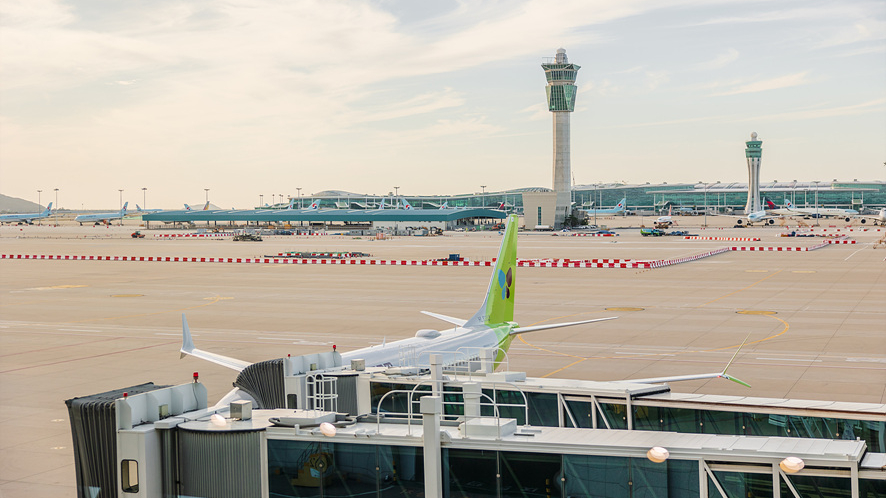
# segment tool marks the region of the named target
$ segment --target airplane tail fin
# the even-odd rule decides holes
[[[403,205],[405,210],[412,210],[414,209],[412,205],[404,198],[402,199]]]
[[[185,210],[190,212],[191,208],[188,204],[184,204]]]
[[[769,199],[764,197],[764,202],[766,205],[768,210],[769,209],[776,209],[776,205]]]
[[[121,214],[125,215],[125,214],[127,211],[128,206],[128,202],[125,202],[121,210]]]
[[[50,202],[44,210],[43,214],[47,215],[51,214],[52,206],[53,206],[53,202]]]
[[[466,327],[481,325],[499,324],[513,321],[514,313],[516,255],[518,217],[513,214],[508,217],[508,222],[489,284],[486,297],[482,305],[475,315],[466,322]]]
[[[182,313],[182,346],[180,350],[180,359],[188,355],[194,356],[226,367],[237,371],[241,371],[251,364],[241,360],[212,353],[195,348],[186,317]]]
[[[204,211],[209,210],[210,203],[211,202],[207,201],[202,209]]]

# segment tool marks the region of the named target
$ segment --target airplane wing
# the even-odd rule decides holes
[[[607,317],[605,318],[593,319],[584,321],[560,323],[555,324],[521,327],[514,328],[510,331],[510,335],[513,335],[531,332],[551,329],[571,326],[590,323],[611,320],[619,317]]]
[[[193,342],[185,315],[182,315],[183,337],[182,346],[180,350],[182,359],[186,355],[194,356],[226,367],[240,372],[252,363],[197,349],[195,348]]]
[[[457,318],[431,312],[427,311],[420,311],[424,314],[441,320],[455,325],[460,327],[464,326],[467,320]]]
[[[751,389],[751,385],[737,378],[727,374],[727,371],[750,336],[750,331],[749,333],[733,355],[725,367],[722,372],[699,374],[695,374],[680,376],[652,378],[640,379],[629,379],[630,382],[641,383],[661,383],[714,378],[723,378],[737,383]]]

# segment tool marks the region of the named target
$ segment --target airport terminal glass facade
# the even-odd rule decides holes
[[[628,210],[653,213],[665,212],[669,208],[693,208],[700,212],[706,205],[710,213],[729,213],[743,209],[747,200],[747,185],[743,183],[714,183],[681,184],[595,184],[574,186],[572,200],[577,208],[586,209],[614,207],[622,198],[626,199]],[[886,182],[765,182],[760,185],[761,195],[781,206],[787,198],[797,207],[814,207],[817,197],[820,207],[875,210],[886,206]],[[523,209],[522,193],[552,191],[541,186],[503,191],[481,192],[443,196],[404,196],[415,208],[436,209],[445,204],[449,207],[497,207],[503,202],[507,210],[521,214]],[[320,200],[323,208],[356,209],[375,208],[385,197],[387,207],[397,203],[393,192],[383,195],[368,195],[332,190],[301,198],[304,207],[310,203],[309,199]],[[288,202],[276,206],[285,208]]]

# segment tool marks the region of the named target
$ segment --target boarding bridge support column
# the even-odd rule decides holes
[[[432,394],[435,396],[440,396],[442,392],[443,371],[442,358],[440,354],[431,354],[429,357],[431,376],[433,382],[432,389]]]
[[[423,434],[424,475],[425,498],[442,498],[442,460],[440,430],[440,420],[442,413],[442,397],[434,395],[420,397],[420,410],[422,414]]]
[[[465,423],[467,424],[469,417],[480,417],[481,412],[480,407],[480,402],[482,395],[481,385],[478,383],[465,383],[462,388],[463,392]]]

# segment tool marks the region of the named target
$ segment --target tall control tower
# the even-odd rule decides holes
[[[569,63],[565,49],[561,48],[556,51],[556,55],[552,61],[547,61],[542,64],[548,84],[546,90],[548,108],[553,114],[553,188],[556,194],[555,226],[562,226],[565,218],[571,210],[571,187],[570,134],[570,113],[574,111],[575,101],[577,88],[574,83],[580,66]]]
[[[748,197],[745,209],[745,215],[762,210],[759,186],[759,182],[762,151],[762,141],[757,140],[757,132],[751,132],[751,140],[746,142],[746,155],[748,170]]]

